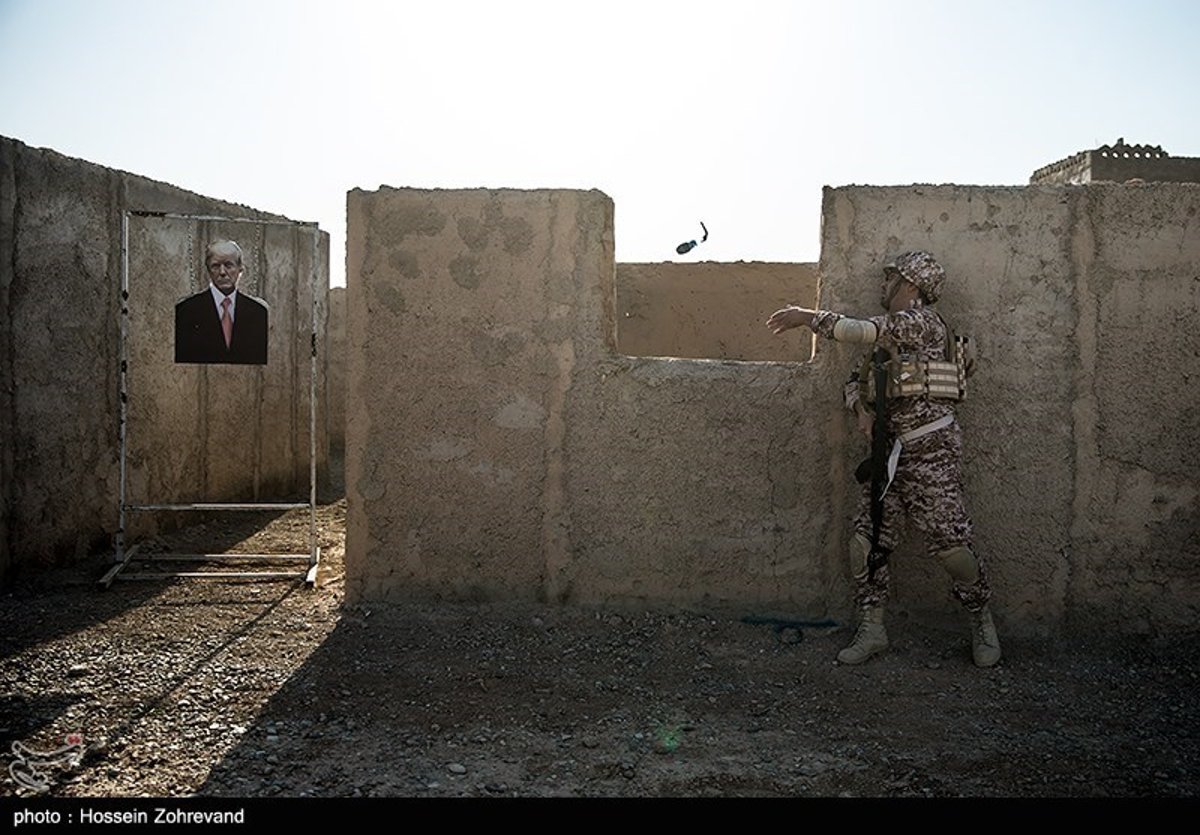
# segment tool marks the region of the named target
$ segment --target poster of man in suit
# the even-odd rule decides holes
[[[268,331],[268,307],[265,302],[237,289],[244,272],[242,252],[236,241],[224,240],[208,245],[205,256],[205,265],[210,282],[206,289],[178,302],[175,307],[175,363],[265,365],[267,361]]]

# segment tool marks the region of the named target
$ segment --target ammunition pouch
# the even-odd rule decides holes
[[[966,396],[966,380],[974,371],[973,346],[969,337],[956,335],[943,318],[947,336],[944,355],[951,361],[918,360],[911,354],[893,354],[887,365],[887,398],[920,396],[949,401],[963,401]],[[870,357],[861,366],[858,376],[859,398],[865,404],[874,404],[875,396]]]

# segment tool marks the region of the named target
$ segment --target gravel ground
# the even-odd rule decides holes
[[[618,611],[522,604],[412,604],[346,608],[342,604],[343,501],[322,506],[319,529],[324,555],[317,589],[292,581],[189,580],[117,583],[111,591],[98,591],[99,564],[43,574],[7,593],[0,619],[0,751],[14,762],[13,743],[44,752],[60,746],[69,733],[82,735],[83,761],[43,767],[51,797],[94,796],[508,796],[1195,797],[1200,786],[1197,680],[1200,643],[1194,633],[1164,637],[1110,636],[1083,641],[1004,641],[1005,660],[992,671],[971,666],[966,628],[954,632],[909,621],[890,625],[893,648],[860,668],[839,667],[832,660],[849,635],[849,628],[744,622],[735,615],[677,611]],[[242,518],[237,525],[208,522],[157,544],[250,552],[305,540],[307,513]],[[2,793],[26,793],[6,773]]]

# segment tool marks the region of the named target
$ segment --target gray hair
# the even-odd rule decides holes
[[[243,256],[241,248],[235,241],[229,240],[222,240],[210,243],[206,249],[205,266],[207,267],[214,254],[220,252],[236,254],[238,267],[243,265]]]

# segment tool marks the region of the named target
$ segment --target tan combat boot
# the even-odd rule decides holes
[[[837,662],[849,665],[856,665],[865,662],[872,656],[885,650],[888,646],[888,640],[883,622],[884,608],[880,606],[865,606],[861,612],[861,617],[857,631],[852,643],[837,654]]]
[[[1001,659],[1001,650],[997,633],[989,608],[985,605],[980,611],[970,613],[972,624],[972,651],[975,665],[982,668],[992,667]]]

